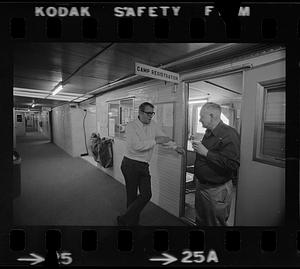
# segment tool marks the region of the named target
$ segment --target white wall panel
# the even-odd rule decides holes
[[[52,115],[53,115],[53,142],[63,149],[69,154],[74,157],[79,157],[81,154],[86,153],[86,149],[84,139],[84,132],[83,125],[84,113],[83,109],[79,108],[70,108],[68,104],[60,107],[54,108]],[[89,140],[92,132],[96,132],[96,115],[95,110],[87,109],[87,115],[85,121],[86,141],[89,152]]]
[[[285,169],[277,166],[266,164],[253,160],[253,149],[255,124],[257,84],[263,81],[285,77],[285,61],[279,62],[259,67],[245,72],[244,92],[243,99],[241,117],[242,122],[241,143],[241,161],[237,193],[236,225],[256,226],[274,226],[282,224],[284,220],[285,210]],[[288,180],[296,180],[292,178]]]
[[[57,107],[53,109],[52,118],[53,116],[53,141],[56,145],[60,147],[73,157],[72,143],[71,130],[71,124],[70,109],[68,105],[64,105],[64,106]]]
[[[41,134],[42,134],[46,137],[50,139],[50,131],[49,116],[49,112],[45,111],[44,111],[40,113],[39,118],[39,124],[38,128]],[[40,125],[40,121],[42,125],[41,127]]]

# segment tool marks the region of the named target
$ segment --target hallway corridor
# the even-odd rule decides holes
[[[73,158],[60,148],[42,136],[38,133],[28,133],[22,137],[17,137],[17,145],[16,150],[19,152],[22,159],[21,166],[21,195],[14,200],[14,225],[45,225],[116,226],[116,216],[124,212],[126,201],[125,187],[120,183],[91,164],[79,157]],[[150,202],[145,208],[141,215],[141,225],[152,226],[160,225],[173,226],[180,226],[185,225],[182,221]]]

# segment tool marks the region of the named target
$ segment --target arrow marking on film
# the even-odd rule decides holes
[[[176,261],[177,261],[177,258],[171,255],[166,253],[163,253],[161,254],[165,257],[155,258],[148,259],[151,261],[160,261],[165,262],[161,265],[167,265]]]
[[[31,254],[32,258],[19,258],[16,260],[21,261],[31,261],[33,262],[29,265],[33,265],[43,262],[45,259],[44,258],[34,253],[30,253],[30,256]]]

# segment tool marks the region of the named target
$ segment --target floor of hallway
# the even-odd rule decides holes
[[[14,225],[45,225],[100,226],[116,226],[116,216],[125,211],[126,195],[124,185],[103,172],[93,165],[79,157],[73,158],[60,148],[38,133],[32,132],[28,132],[25,137],[17,137],[17,150],[20,154],[22,160],[21,165],[21,195],[14,200]],[[150,202],[145,208],[141,215],[141,225],[146,226],[183,226],[187,224]]]

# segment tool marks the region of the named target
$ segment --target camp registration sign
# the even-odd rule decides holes
[[[179,83],[180,79],[179,78],[179,74],[168,71],[162,69],[139,63],[135,63],[135,74],[152,78],[162,80],[171,82],[175,83]]]

